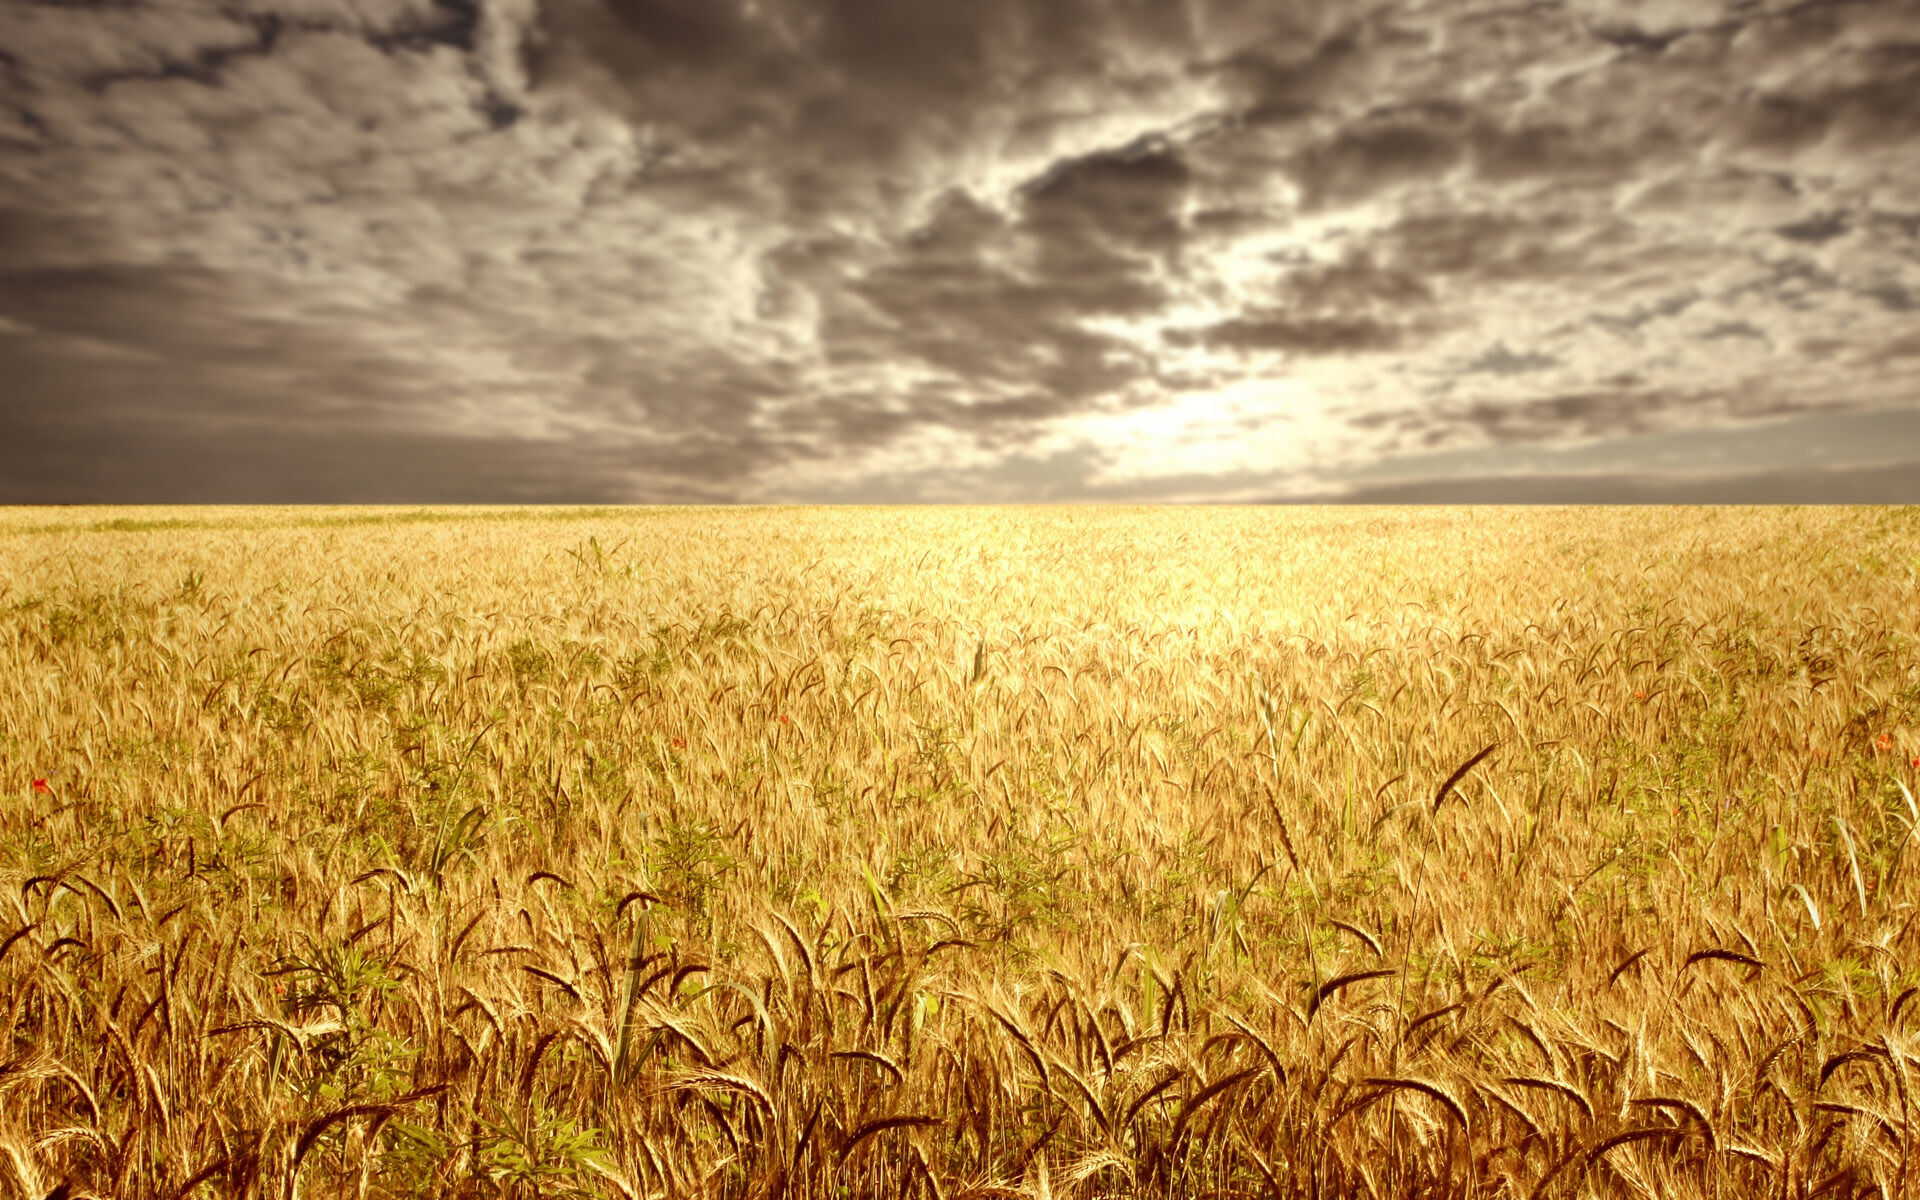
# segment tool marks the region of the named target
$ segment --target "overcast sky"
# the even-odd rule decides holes
[[[1458,499],[1920,500],[1920,0],[1542,0],[207,0],[0,0],[0,500],[687,501]]]

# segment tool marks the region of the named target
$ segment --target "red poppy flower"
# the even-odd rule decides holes
[[[52,790],[48,778],[34,778],[31,785],[34,792],[51,794]]]
[[[1889,734],[1883,733],[1877,737],[1875,744],[1878,749],[1884,750],[1891,749],[1893,745],[1893,740]]]
[[[787,714],[781,714],[778,719],[782,725],[790,725],[791,723],[790,716]]]
[[[1646,692],[1643,690],[1636,690],[1634,694],[1635,698],[1644,700],[1646,697]]]
[[[681,749],[685,748],[686,744],[684,737],[676,735],[671,739],[671,743],[674,748]]]

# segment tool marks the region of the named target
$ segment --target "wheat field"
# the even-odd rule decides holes
[[[0,1196],[201,1197],[1223,1197],[1898,1197],[1920,1195],[1920,810],[1920,509],[843,509],[0,509]]]

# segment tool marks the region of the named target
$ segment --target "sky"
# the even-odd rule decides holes
[[[1920,0],[5,0],[0,5],[0,502],[1591,502],[1920,502]]]

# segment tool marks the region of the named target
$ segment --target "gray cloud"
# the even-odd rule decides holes
[[[1549,355],[1527,352],[1515,353],[1503,343],[1494,346],[1458,369],[1461,375],[1490,374],[1507,376],[1528,374],[1549,369],[1561,365],[1559,360]]]
[[[1159,139],[1059,162],[1021,191],[1026,222],[1050,242],[1075,245],[1102,241],[1131,249],[1168,251],[1177,247],[1183,232],[1179,208],[1190,191],[1193,176],[1182,154]]]
[[[1279,286],[1279,297],[1288,307],[1316,311],[1391,311],[1420,308],[1434,302],[1434,285],[1420,270],[1399,266],[1378,266],[1371,251],[1363,248],[1330,263],[1309,263],[1288,271]]]
[[[1398,346],[1404,338],[1404,330],[1366,317],[1291,317],[1275,312],[1238,317],[1196,330],[1174,330],[1168,336],[1175,342],[1242,351],[1289,351],[1302,354],[1345,354],[1384,351]]]
[[[1082,317],[1155,311],[1167,298],[1142,261],[1119,252],[1074,224],[1053,232],[1044,211],[1038,223],[1007,221],[956,195],[880,265],[860,275],[843,302],[864,301],[870,317],[846,316],[826,328],[828,350],[867,344],[875,354],[899,354],[958,378],[1002,386],[1036,385],[1057,397],[1062,408],[1124,382],[1132,372],[1107,360],[1130,354],[1124,341],[1086,329]],[[1024,267],[988,258],[997,248],[1011,254],[1026,250],[1033,260]]]
[[[1422,181],[1447,172],[1462,158],[1466,150],[1465,129],[1469,113],[1462,105],[1444,100],[1436,100],[1365,116],[1336,130],[1331,136],[1304,149],[1289,165],[1309,208],[1363,201],[1388,186]]]
[[[0,339],[0,348],[17,374],[0,402],[0,488],[0,503],[218,503],[242,496],[257,502],[304,503],[372,495],[410,503],[657,501],[714,501],[728,499],[738,485],[741,447],[690,440],[672,444],[611,445],[592,439],[485,435],[392,424],[386,414],[399,407],[389,364],[346,363],[329,369],[265,376],[236,371],[173,371],[127,355],[85,358]],[[360,394],[360,405],[314,404],[309,397]]]
[[[1910,317],[1920,290],[1920,159],[1920,5],[1908,0],[1520,4],[1080,0],[391,0],[114,2],[0,8],[0,429],[16,497],[767,498],[873,494],[1202,497],[1321,477],[1424,448],[1481,446],[1507,454],[1641,436],[1740,431],[1779,417],[1914,405],[1920,369]]]
[[[1920,504],[1920,460],[1864,469],[1796,468],[1677,478],[1655,475],[1490,476],[1470,479],[1434,479],[1372,486],[1334,493],[1313,493],[1285,498],[1288,503],[1403,504],[1695,504]]]

